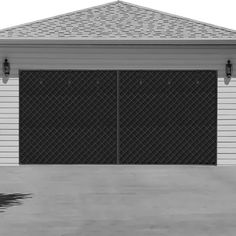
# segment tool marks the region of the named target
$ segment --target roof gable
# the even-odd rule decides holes
[[[121,1],[117,1],[95,7],[66,14],[26,24],[6,29],[0,31],[0,39],[57,39],[92,40],[149,40],[189,40],[193,39],[198,40],[206,39],[211,40],[221,40],[236,39],[236,31],[231,30],[216,26],[184,18],[154,10],[145,8]]]

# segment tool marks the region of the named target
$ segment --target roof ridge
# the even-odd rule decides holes
[[[221,26],[216,25],[193,19],[186,17],[184,17],[174,14],[162,11],[147,7],[143,6],[128,2],[121,0],[120,0],[117,2],[132,6],[137,7],[137,8],[149,11],[153,11],[153,12],[162,14],[179,19],[191,21],[190,22],[196,23],[207,26],[214,28],[218,28],[219,29],[228,31],[234,33],[236,33],[236,30]]]
[[[49,17],[48,17],[41,19],[33,21],[27,23],[23,23],[18,25],[8,27],[1,29],[0,28],[0,32],[2,32],[8,30],[14,29],[19,27],[26,26],[36,23],[38,23],[45,20],[50,20],[65,16],[72,15],[70,14],[78,13],[83,11],[90,10],[105,6],[113,4],[116,4],[122,1],[114,0],[113,1],[106,3],[98,5],[85,8],[78,10],[77,10],[70,12],[59,14],[55,16]]]

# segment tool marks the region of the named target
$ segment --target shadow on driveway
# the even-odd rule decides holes
[[[19,193],[7,194],[0,193],[0,213],[4,212],[6,209],[8,207],[20,205],[22,204],[21,200],[28,198],[32,198],[32,194],[23,194]]]

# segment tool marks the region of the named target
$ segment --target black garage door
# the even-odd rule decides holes
[[[20,164],[27,164],[157,164],[216,164],[217,116],[217,75],[215,71],[20,71]]]
[[[95,164],[100,163],[115,164],[117,160],[117,101],[117,92],[116,94],[117,83],[116,72],[112,71],[22,71],[20,74],[20,163],[25,164],[77,164],[81,163],[86,164]]]

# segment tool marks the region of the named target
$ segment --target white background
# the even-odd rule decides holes
[[[236,0],[224,0],[226,1],[219,0],[172,0],[128,0],[129,2],[143,6],[190,18],[236,30]],[[45,18],[86,8],[106,3],[112,1],[106,0],[36,0],[0,0],[0,29]]]

